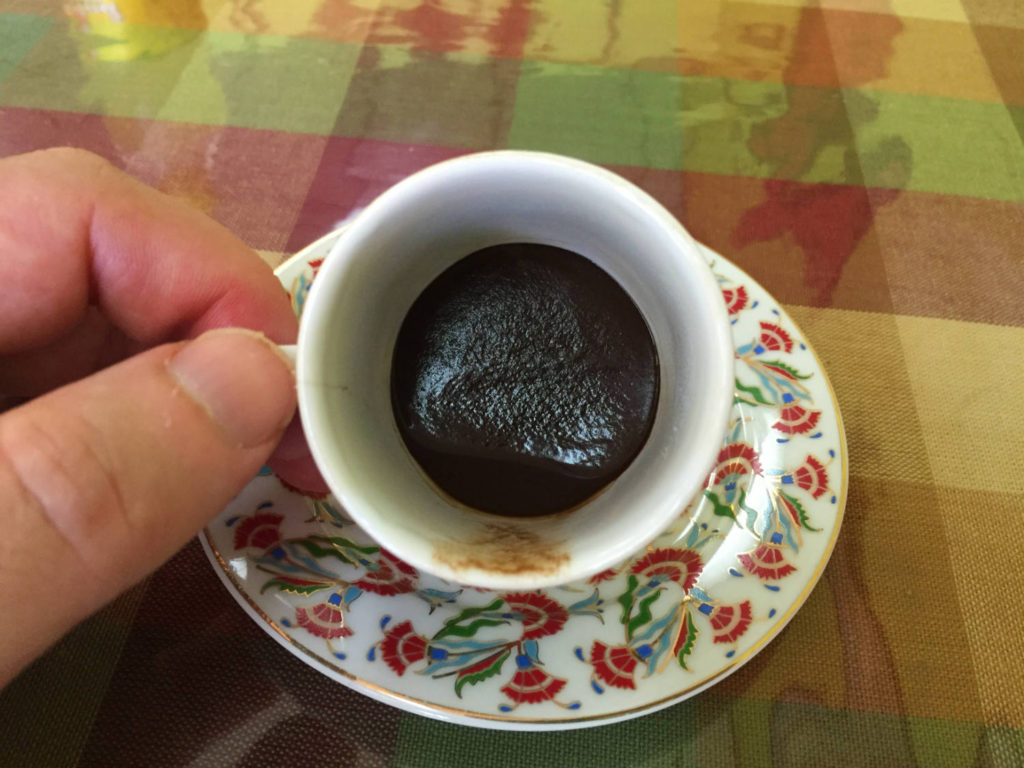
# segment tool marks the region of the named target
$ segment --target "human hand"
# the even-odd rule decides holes
[[[166,560],[241,490],[271,454],[294,415],[296,400],[292,369],[270,342],[294,343],[298,327],[284,290],[255,254],[229,232],[200,213],[131,179],[97,157],[77,150],[53,150],[0,160],[0,501],[4,523],[0,535],[0,687],[67,630]],[[317,476],[295,421],[274,465],[289,481],[316,490]],[[45,608],[39,608],[39,585],[46,585]]]

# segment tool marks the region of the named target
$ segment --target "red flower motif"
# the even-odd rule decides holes
[[[617,573],[617,570],[609,568],[595,574],[588,579],[588,583],[594,585],[610,580],[616,577]]]
[[[425,658],[427,650],[427,639],[414,631],[410,621],[406,620],[388,630],[380,644],[381,657],[395,673],[401,676],[409,666]]]
[[[388,550],[381,548],[380,553],[392,562],[399,571],[406,575],[414,578],[418,578],[418,571],[411,565],[392,553]]]
[[[808,455],[803,464],[791,474],[792,480],[797,486],[811,493],[814,498],[818,498],[824,494],[828,488],[828,477],[824,465],[812,456]]]
[[[700,555],[693,550],[678,548],[660,548],[652,551],[636,562],[632,568],[634,574],[642,575],[645,580],[657,579],[662,582],[667,579],[677,582],[685,590],[689,590],[695,583],[703,567]]]
[[[234,540],[235,549],[241,549],[249,547],[266,550],[281,540],[281,536],[279,526],[283,519],[282,515],[267,513],[257,513],[240,521],[235,531]]]
[[[537,703],[553,699],[564,687],[567,681],[561,678],[553,677],[541,668],[535,665],[525,655],[521,655],[517,657],[517,668],[510,682],[501,688],[502,692],[516,703]]]
[[[735,605],[723,605],[715,607],[709,615],[710,621],[713,631],[713,643],[732,643],[745,633],[752,620],[751,605],[749,601],[744,601]]]
[[[773,428],[787,434],[803,434],[813,429],[817,425],[822,412],[813,410],[809,411],[797,404],[782,408],[780,415],[780,420],[773,424]]]
[[[756,451],[753,447],[745,443],[733,443],[724,447],[719,453],[714,471],[712,486],[718,484],[731,475],[744,475],[749,474],[760,475],[762,471]]]
[[[608,646],[599,641],[595,641],[592,647],[590,655],[590,661],[594,669],[594,676],[612,687],[623,689],[635,689],[636,685],[633,676],[638,660],[627,646]]]
[[[329,491],[317,492],[307,490],[293,485],[278,476],[277,478],[281,485],[289,491],[316,500],[323,500],[329,495]]]
[[[522,622],[524,628],[523,639],[531,639],[555,634],[562,629],[568,618],[567,610],[556,601],[544,595],[537,593],[513,593],[505,596],[505,602],[515,613],[520,615],[515,617]]]
[[[323,257],[319,259],[315,259],[308,262],[308,266],[312,269],[314,279],[318,273],[320,268],[324,261]]]
[[[785,494],[780,494],[778,498],[780,509],[786,513],[797,527],[809,527],[801,520],[801,513],[792,499]]]
[[[761,330],[760,335],[760,342],[766,349],[774,351],[783,351],[787,353],[792,352],[793,341],[787,332],[779,325],[762,321],[760,325]]]
[[[296,607],[296,623],[314,635],[326,639],[335,639],[350,636],[354,633],[344,624],[344,614],[340,607],[340,595],[334,594],[326,600],[309,607]]]
[[[776,377],[793,381],[797,380],[798,376],[791,368],[783,364],[774,362],[770,363],[762,361],[761,365],[764,369]]]
[[[386,550],[380,549],[381,557],[377,561],[378,568],[374,571],[368,571],[362,579],[355,581],[354,585],[366,591],[385,596],[392,596],[414,591],[413,579],[418,577],[418,573],[414,568]]]
[[[740,311],[745,308],[748,302],[748,295],[745,287],[741,285],[734,289],[726,288],[722,290],[724,300],[729,314],[736,314]]]
[[[785,555],[781,549],[767,544],[761,544],[752,551],[738,555],[738,560],[749,573],[763,580],[778,580],[794,572],[796,568],[785,560]]]

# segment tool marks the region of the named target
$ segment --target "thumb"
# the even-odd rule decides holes
[[[0,538],[0,682],[0,687],[65,631],[169,558],[240,490],[266,460],[296,408],[294,381],[289,364],[267,340],[254,332],[231,329],[210,332],[193,341],[159,347],[0,415],[0,506],[3,510],[3,534]],[[39,583],[46,583],[46,608],[39,604]]]

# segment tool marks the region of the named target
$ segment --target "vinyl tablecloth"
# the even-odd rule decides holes
[[[465,152],[506,147],[555,151],[611,167],[656,196],[698,238],[747,270],[783,303],[816,348],[829,372],[846,421],[851,475],[846,520],[825,576],[787,629],[750,663],[709,691],[654,715],[598,728],[545,734],[492,732],[435,722],[385,706],[322,677],[274,643],[235,604],[194,542],[145,582],[75,630],[0,694],[0,764],[7,766],[287,765],[292,766],[667,766],[696,765],[1019,766],[1024,764],[1024,73],[1024,4],[1016,0],[424,0],[0,0],[0,155],[63,144],[89,148],[155,187],[185,199],[229,227],[273,265],[352,215],[394,182],[422,167]],[[40,610],[45,610],[46,575],[40,574]]]

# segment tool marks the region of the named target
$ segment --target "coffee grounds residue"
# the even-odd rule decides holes
[[[406,316],[397,339],[392,368],[392,403],[398,428],[411,454],[442,491],[470,507],[503,515],[530,516],[569,509],[587,500],[622,473],[644,445],[653,422],[659,384],[658,361],[653,339],[638,308],[613,278],[584,257],[559,248],[532,244],[509,244],[482,249],[455,263],[424,290]]]

